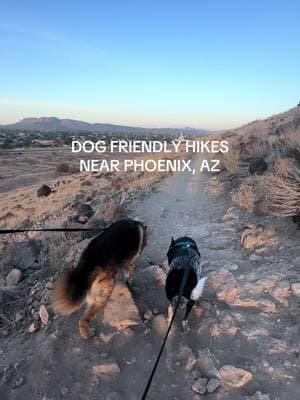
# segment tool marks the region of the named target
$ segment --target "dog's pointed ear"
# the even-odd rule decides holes
[[[173,237],[172,235],[171,244],[172,246],[175,242]]]

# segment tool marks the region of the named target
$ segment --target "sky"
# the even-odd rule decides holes
[[[88,121],[152,127],[190,127],[214,129],[227,129],[292,108],[300,101],[300,2],[296,0],[279,1],[275,0],[221,0],[213,1],[190,0],[180,1],[174,0],[62,1],[52,0],[48,2],[4,0],[0,2],[0,124],[12,123],[24,117],[54,116]]]

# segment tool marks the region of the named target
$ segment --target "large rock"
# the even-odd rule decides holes
[[[186,371],[191,371],[197,361],[197,360],[192,350],[187,346],[182,346],[179,350],[178,354],[177,359],[178,360],[183,364]]]
[[[260,158],[251,158],[249,162],[249,172],[251,175],[255,174],[259,175],[263,175],[266,170],[267,170],[268,166],[264,159]]]
[[[33,266],[38,262],[42,245],[40,240],[28,240],[20,243],[10,243],[7,247],[4,255],[1,260],[1,265],[10,265],[14,267],[23,271]]]
[[[207,389],[207,385],[208,379],[206,378],[201,378],[197,380],[192,386],[193,391],[199,394],[204,395],[206,393]]]
[[[251,381],[253,377],[251,373],[250,372],[240,368],[238,368],[232,365],[224,365],[220,370],[221,381],[223,385],[232,388],[240,388],[244,386]]]
[[[242,233],[241,238],[241,245],[247,249],[253,250],[259,247],[265,246],[272,247],[279,243],[275,236],[276,230],[274,225],[270,225],[264,228],[255,226],[245,227]]]
[[[207,391],[208,393],[212,393],[220,386],[220,382],[219,380],[215,378],[212,378],[208,381],[207,386]]]
[[[209,274],[208,275],[210,284],[215,291],[218,299],[224,302],[229,306],[233,307],[250,308],[259,308],[264,310],[264,311],[272,313],[276,311],[276,306],[269,299],[253,297],[253,293],[251,290],[251,294],[252,295],[248,294],[248,289],[251,289],[253,285],[248,285],[242,286],[238,284],[233,274],[226,269],[222,267],[219,271],[215,271]]]
[[[152,319],[151,324],[152,331],[157,335],[161,337],[164,337],[167,331],[168,327],[167,321],[165,315],[161,314],[160,314],[158,315],[157,315]]]
[[[105,308],[104,312],[103,323],[118,329],[123,329],[129,326],[139,325],[141,321],[140,318],[139,313],[128,288],[125,284],[121,282],[117,282],[114,288],[110,298]]]
[[[205,348],[198,350],[198,355],[197,362],[196,364],[198,369],[203,376],[210,378],[220,378],[220,375],[218,370],[216,367],[216,361],[213,355],[209,349],[210,348]]]
[[[270,290],[270,293],[274,299],[275,299],[282,304],[286,306],[290,305],[289,304],[288,300],[291,294],[290,285],[288,281],[281,281],[274,287]]]
[[[299,297],[300,297],[300,282],[296,282],[298,283],[293,283],[291,286],[292,291],[294,295],[294,296]]]
[[[17,285],[22,279],[22,272],[18,269],[15,268],[10,271],[10,273],[6,276],[6,280],[7,286]]]
[[[94,211],[90,204],[86,203],[82,204],[81,204],[76,207],[78,212],[74,219],[76,223],[77,222],[78,222],[82,224],[86,223],[94,214]]]

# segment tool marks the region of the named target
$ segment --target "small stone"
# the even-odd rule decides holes
[[[250,261],[253,262],[257,262],[262,260],[262,257],[258,255],[253,253],[249,258]]]
[[[253,377],[251,373],[250,372],[240,368],[238,368],[232,365],[224,365],[220,370],[221,379],[223,384],[226,386],[233,388],[240,388],[244,386],[251,381]]]
[[[219,380],[215,378],[211,378],[208,382],[207,387],[207,392],[209,393],[213,393],[220,385],[220,384]]]
[[[22,320],[23,320],[24,316],[24,313],[22,311],[18,311],[20,312],[17,312],[15,318],[15,322],[18,323]]]
[[[286,360],[285,362],[284,360],[284,367],[287,368],[292,368],[292,363]]]
[[[263,394],[262,392],[258,391],[252,396],[248,396],[247,395],[246,400],[270,400],[270,398],[269,394]]]
[[[44,326],[47,326],[49,322],[49,315],[47,310],[45,306],[43,305],[41,305],[39,311],[39,316],[41,321]]]
[[[18,268],[13,268],[10,272],[6,277],[6,280],[7,286],[16,285],[22,280],[22,274],[21,270],[17,269]]]
[[[209,378],[220,378],[220,375],[218,370],[215,366],[216,361],[215,358],[208,348],[198,349],[197,367],[202,375]]]
[[[132,356],[131,359],[126,361],[126,364],[131,365],[136,363],[137,362],[137,358],[134,356]]]
[[[46,283],[45,288],[49,290],[53,290],[54,288],[54,283],[52,282],[47,282],[47,285]]]
[[[296,282],[298,283],[293,283],[291,286],[292,291],[294,295],[294,296],[299,297],[300,297],[300,282]]]
[[[104,375],[109,376],[115,376],[119,375],[120,371],[120,369],[117,363],[112,360],[110,362],[106,362],[102,364],[97,365],[92,368],[94,374],[99,377],[100,376]]]
[[[81,348],[77,347],[75,348],[73,348],[73,353],[76,355],[81,355],[82,353],[82,352]]]
[[[25,382],[25,378],[23,377],[21,377],[14,383],[13,388],[18,388],[24,384]]]
[[[151,323],[151,327],[152,329],[158,336],[163,337],[164,337],[168,328],[166,319],[164,315],[163,314],[159,314],[152,319]]]
[[[61,395],[62,397],[66,396],[69,392],[69,389],[66,387],[65,387],[61,389]]]
[[[238,265],[233,263],[226,263],[224,266],[224,268],[231,272],[234,271],[238,270]]]
[[[153,314],[151,310],[147,310],[144,314],[144,319],[147,320],[151,320],[153,318]]]
[[[200,377],[201,379],[201,374],[198,370],[194,370],[193,369],[192,374],[193,379],[198,380]]]
[[[208,379],[206,378],[199,378],[192,386],[193,391],[201,395],[204,395],[206,393],[207,389],[207,385]]]
[[[39,330],[40,329],[40,325],[37,323],[34,323],[30,324],[30,325],[28,329],[29,333],[33,333]]]

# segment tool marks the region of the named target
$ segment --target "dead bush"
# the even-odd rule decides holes
[[[256,196],[252,186],[249,185],[245,183],[242,183],[239,188],[232,190],[231,195],[231,199],[233,204],[238,206],[243,209],[251,213],[253,213],[255,206],[256,200]]]
[[[274,174],[279,177],[284,177],[288,178],[292,173],[293,175],[293,170],[294,170],[296,166],[295,164],[295,160],[291,158],[279,158],[274,161],[273,170],[274,170]]]
[[[265,208],[269,214],[281,217],[286,217],[298,215],[300,211],[300,170],[296,167],[286,169],[280,175],[271,175],[266,179],[265,190]]]
[[[248,156],[251,157],[260,158],[264,159],[265,158],[269,155],[271,146],[270,145],[266,140],[263,140],[259,138],[256,138],[256,140],[250,143],[248,147],[247,148]]]
[[[61,163],[57,166],[56,170],[58,174],[66,174],[70,172],[70,167],[68,163]]]
[[[221,159],[221,167],[225,168],[229,173],[233,175],[238,173],[239,172],[240,162],[240,147],[237,138],[232,138],[234,139],[229,140],[229,148],[228,152],[222,154]]]

